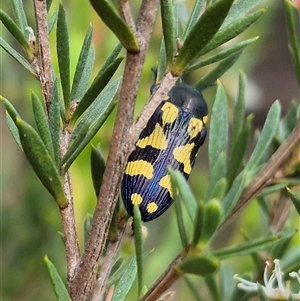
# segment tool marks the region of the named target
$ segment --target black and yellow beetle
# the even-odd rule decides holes
[[[173,201],[173,195],[170,178],[168,174],[167,167],[180,171],[187,180],[194,164],[198,151],[205,139],[207,131],[205,126],[208,112],[207,105],[201,93],[191,86],[184,84],[180,84],[173,87],[168,94],[169,98],[161,103],[150,118],[135,144],[135,148],[129,157],[125,170],[121,186],[121,192],[124,204],[127,211],[132,217],[133,213],[133,204],[137,204],[140,210],[142,219],[145,222],[155,219],[165,212],[171,205]]]

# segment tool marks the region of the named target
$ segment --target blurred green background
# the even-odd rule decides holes
[[[39,181],[12,137],[6,125],[4,108],[1,104],[1,183],[1,290],[2,300],[55,300],[43,259],[46,253],[64,278],[66,274],[64,247],[59,233],[61,229],[59,211],[54,201]],[[264,0],[261,6],[269,9],[256,24],[247,30],[244,37],[260,36],[259,40],[245,51],[232,69],[220,78],[233,105],[237,88],[238,70],[242,69],[248,77],[247,94],[247,110],[254,113],[256,126],[262,126],[269,107],[275,99],[279,99],[285,112],[292,98],[299,97],[299,91],[296,84],[291,58],[288,51],[287,38],[282,1]],[[96,62],[93,77],[107,56],[116,44],[117,40],[102,23],[88,2],[79,0],[67,1],[63,0],[70,32],[71,70],[73,74],[87,27],[91,23],[94,29],[93,41],[96,51]],[[174,215],[174,209],[170,209],[165,215],[147,224],[148,232],[145,249],[156,249],[146,261],[146,285],[150,286],[181,249],[181,246]],[[41,96],[38,82],[5,52],[0,49],[0,94],[11,101],[25,120],[34,125],[31,105],[31,89]],[[83,240],[82,223],[87,213],[92,214],[96,200],[91,180],[89,163],[90,147],[88,146],[71,168],[75,207],[78,231],[81,245]],[[217,245],[227,245],[243,240],[240,229],[246,228],[249,234],[258,232],[262,235],[268,230],[268,222],[264,221],[256,204],[252,202],[216,240]],[[150,68],[156,65],[161,37],[161,26],[158,18],[143,73],[136,109],[137,115],[149,97],[149,89],[153,82],[153,77]],[[207,141],[199,154],[196,164],[189,181],[198,200],[204,195],[207,181]],[[92,142],[95,146],[99,141],[105,155],[107,155],[115,114],[113,113]],[[188,294],[184,282],[176,282],[177,294],[172,300],[188,300]],[[251,269],[251,260],[241,260],[232,263],[237,274]],[[30,26],[35,29],[32,1],[24,1]],[[13,46],[20,48],[1,23],[0,28],[1,36]],[[215,88],[207,88],[203,93],[211,109]],[[190,84],[195,83],[206,71],[201,69],[203,73],[196,72],[188,76],[185,81]],[[55,28],[51,34],[51,51],[56,70]],[[12,17],[10,1],[2,1],[0,7]],[[135,0],[130,3],[136,15],[140,1]],[[58,8],[59,2],[54,0],[51,8],[51,12]],[[190,10],[194,1],[187,1],[183,3]],[[295,214],[291,222],[297,227],[298,218]],[[116,75],[122,75],[123,64]],[[184,10],[179,5],[179,12],[184,16]]]

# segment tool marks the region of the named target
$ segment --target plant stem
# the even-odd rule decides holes
[[[169,266],[166,270],[157,280],[152,287],[148,290],[147,294],[140,299],[140,301],[151,301],[156,300],[173,284],[176,280],[180,278],[181,274],[178,273],[175,268],[185,257],[186,255],[186,251],[184,251],[178,255]]]
[[[146,53],[148,49],[159,0],[144,0],[141,7],[140,14],[137,24],[137,36],[140,48],[140,53],[127,53],[124,73],[116,119],[110,149],[97,204],[96,207],[90,233],[83,256],[76,272],[76,276],[70,287],[71,296],[73,300],[86,300],[93,289],[95,271],[97,267],[97,262],[103,251],[107,237],[111,220],[118,196],[122,172],[125,166],[129,131],[133,118],[134,106],[143,65],[145,60]]]
[[[51,102],[51,97],[53,84],[52,71],[51,59],[49,39],[48,33],[47,12],[46,1],[34,0],[34,4],[36,24],[38,40],[39,54],[39,58],[38,62],[32,62],[37,72],[40,81],[43,94],[46,106],[46,111],[48,117],[49,115],[49,109]]]

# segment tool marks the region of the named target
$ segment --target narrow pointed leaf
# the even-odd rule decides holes
[[[227,175],[228,183],[228,187],[232,187],[231,186],[234,180],[243,161],[244,155],[245,155],[249,140],[251,131],[252,129],[252,124],[253,116],[249,115],[246,120],[244,127],[237,138],[232,142],[231,154],[230,157],[228,167]]]
[[[243,51],[243,50],[254,42],[257,41],[258,37],[254,37],[256,38],[249,39],[241,42],[225,50],[221,51],[214,55],[206,59],[201,60],[201,61],[190,66],[186,68],[185,73],[187,73],[208,65],[222,60],[226,58],[235,53]]]
[[[0,9],[0,20],[1,20],[3,24],[14,37],[21,45],[27,54],[28,55],[31,57],[32,56],[30,47],[26,38],[24,34],[20,28],[18,26],[5,12]]]
[[[245,168],[249,170],[253,169],[258,164],[265,154],[271,143],[277,131],[279,125],[281,108],[279,101],[276,101],[272,106],[269,111],[261,133],[258,139],[257,143],[253,152]]]
[[[95,191],[96,195],[98,195],[102,181],[103,176],[105,169],[106,163],[102,154],[101,150],[99,146],[97,147],[92,146],[91,153],[90,161],[91,167],[91,172],[93,184]]]
[[[104,71],[102,68],[94,80],[92,84],[83,97],[74,113],[70,122],[70,126],[74,125],[77,120],[82,114],[95,100],[99,94],[104,88],[107,84],[115,72],[119,65],[123,59],[124,58],[117,58],[113,63],[108,66]]]
[[[88,124],[89,128],[87,133],[84,138],[74,151],[70,152],[64,156],[63,161],[67,163],[64,167],[63,174],[67,171],[69,167],[95,135],[112,111],[116,104],[113,100],[120,84],[121,79],[117,79],[108,85],[99,96],[96,100],[90,107],[84,115],[81,120],[75,128],[70,138],[70,142],[74,141],[79,134],[82,128]]]
[[[58,301],[71,301],[71,299],[66,288],[64,283],[59,274],[56,268],[53,264],[48,258],[46,255],[44,258],[44,262],[46,265],[49,275],[56,297]]]
[[[221,45],[237,36],[244,31],[251,25],[267,10],[263,9],[262,9],[255,12],[244,17],[240,18],[234,22],[220,29],[209,43],[199,52],[199,56],[205,54]]]
[[[186,28],[182,37],[182,41],[184,41],[189,33],[192,29],[195,24],[199,18],[201,12],[203,7],[204,1],[205,0],[196,0],[191,14],[188,21]]]
[[[300,214],[300,199],[299,195],[296,195],[291,189],[287,188],[286,189],[298,213],[299,216]]]
[[[213,255],[219,258],[219,259],[223,259],[228,258],[234,256],[238,256],[247,255],[251,253],[258,252],[269,247],[275,243],[281,241],[281,240],[292,236],[295,235],[295,231],[291,231],[289,232],[284,232],[273,234],[267,237],[254,238],[250,240],[235,246],[230,247],[221,249],[213,252]]]
[[[50,34],[51,33],[53,28],[55,27],[53,26],[57,23],[58,15],[58,11],[55,11],[50,18],[48,22],[48,34]]]
[[[211,85],[224,74],[227,70],[231,68],[232,66],[240,56],[242,52],[238,52],[232,54],[228,57],[223,60],[211,71],[203,77],[195,84],[195,88],[200,90]]]
[[[49,126],[52,140],[54,155],[55,161],[57,165],[58,165],[60,154],[60,120],[61,112],[60,114],[62,101],[60,97],[58,84],[58,80],[59,79],[55,78],[53,86],[53,91],[51,97],[51,103],[49,109]]]
[[[246,0],[237,0],[239,1],[235,1],[230,10],[222,26],[223,27],[224,27],[231,23],[235,20],[239,18],[247,13],[259,4],[260,0],[250,0],[252,1]]]
[[[172,63],[175,51],[175,38],[176,40],[175,33],[175,7],[173,3],[173,0],[162,0],[160,1],[161,5],[161,9],[162,25],[164,41],[166,52],[166,57],[168,66]]]
[[[5,105],[8,112],[17,126],[19,132],[20,138],[21,143],[25,154],[27,158],[34,170],[40,180],[54,198],[59,206],[62,208],[66,207],[68,203],[65,196],[60,178],[56,167],[50,155],[43,142],[37,133],[29,124],[22,120],[16,112],[13,107],[6,99],[2,99]]]
[[[182,174],[178,171],[174,171],[174,179],[179,189],[178,193],[184,204],[186,208],[188,214],[192,222],[193,221],[194,223],[195,217],[195,213],[197,209],[197,203],[195,198],[186,180]]]
[[[209,163],[210,169],[212,169],[220,154],[222,151],[225,155],[225,159],[227,154],[228,134],[228,119],[227,98],[223,86],[219,84],[214,105],[212,111],[210,126],[209,145]]]
[[[14,48],[12,48],[1,36],[0,38],[0,46],[10,55],[19,63],[33,75],[36,77],[36,75],[35,71],[32,67],[30,63],[22,56],[17,52],[16,52]]]
[[[136,276],[137,270],[136,258],[134,256],[130,262],[126,268],[125,268],[121,277],[118,283],[115,288],[113,297],[111,301],[124,301],[133,283]]]
[[[93,7],[99,16],[105,24],[116,36],[122,44],[127,51],[135,52],[139,52],[139,47],[138,42],[133,32],[124,21],[122,18],[120,18],[116,11],[107,0],[90,0]]]
[[[209,185],[207,189],[207,194],[206,192],[205,200],[206,202],[212,198],[212,194],[214,189],[216,185],[219,180],[225,178],[226,172],[226,156],[224,152],[222,151],[221,151],[217,159],[214,163],[214,165],[210,168],[209,179]]]
[[[175,173],[176,172],[168,168],[168,173],[170,174],[171,180],[172,189],[174,197],[174,208],[175,206],[177,224],[181,241],[184,248],[188,247],[188,238],[186,229],[184,223],[182,207],[181,200],[178,192],[179,188],[177,184]]]
[[[166,72],[167,66],[167,61],[165,45],[164,39],[162,39],[160,47],[159,58],[159,60],[157,69],[157,73],[156,77],[155,82],[159,81],[162,79]]]
[[[67,27],[66,16],[65,11],[61,3],[58,12],[57,29],[56,34],[57,52],[61,83],[63,92],[64,100],[66,115],[67,122],[69,118],[70,102],[70,59],[69,40],[69,36]]]
[[[222,216],[221,221],[220,223],[224,221],[229,215],[237,203],[240,197],[245,186],[247,176],[247,172],[242,172],[235,180],[232,185],[230,189],[224,199],[222,203]]]
[[[134,236],[136,255],[137,268],[138,282],[138,298],[142,297],[142,292],[144,284],[142,283],[144,282],[143,278],[143,258],[142,253],[143,255],[143,250],[142,227],[141,214],[138,205],[134,205],[134,214],[133,218],[134,232]]]
[[[18,26],[21,30],[24,33],[27,26],[28,26],[23,4],[23,1],[19,0],[13,0],[12,2],[11,0],[13,12]]]
[[[239,76],[239,80],[238,97],[234,108],[233,121],[232,137],[233,143],[239,136],[243,128],[244,123],[245,109],[245,83],[246,79],[244,73],[240,72]]]
[[[180,76],[189,63],[196,57],[197,57],[201,50],[206,46],[216,33],[222,24],[232,4],[233,0],[221,0],[208,7],[189,33],[180,51],[180,52],[171,69],[172,74],[175,75]]]
[[[80,99],[83,95],[81,95],[77,92],[82,86],[81,82],[83,81],[87,83],[89,79],[90,75],[91,74],[85,74],[84,72],[86,69],[88,63],[89,67],[89,69],[91,73],[93,62],[94,61],[89,60],[91,52],[91,45],[93,30],[91,26],[89,26],[82,46],[79,58],[77,64],[76,68],[72,85],[71,98],[72,100],[76,99]],[[86,78],[83,77],[88,77]]]
[[[216,257],[199,255],[195,255],[193,256],[187,257],[184,261],[177,266],[176,269],[179,274],[185,274],[183,273],[193,274],[201,276],[207,276],[215,272],[219,266],[219,262]]]
[[[51,155],[54,160],[54,153],[51,135],[49,128],[48,122],[45,110],[42,104],[37,95],[32,92],[32,104],[33,108],[34,116],[36,123],[40,136],[44,143],[47,149]]]
[[[118,43],[114,48],[107,58],[106,59],[103,64],[101,68],[100,73],[104,72],[108,67],[116,61],[120,53],[123,48],[121,43]]]
[[[23,151],[23,148],[21,143],[18,129],[13,120],[7,111],[6,112],[6,122],[11,133],[16,142],[22,151]]]

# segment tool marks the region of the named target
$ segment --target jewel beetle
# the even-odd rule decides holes
[[[168,167],[179,171],[188,179],[196,158],[198,152],[205,139],[207,132],[205,124],[208,118],[208,112],[207,105],[201,93],[190,85],[184,84],[180,84],[175,86],[169,91],[167,100],[162,101],[148,121],[135,144],[135,148],[129,156],[121,184],[121,193],[124,204],[127,211],[132,217],[133,213],[133,205],[137,204],[140,210],[142,219],[145,222],[155,219],[165,212],[173,203],[173,194],[170,177],[167,170]]]

